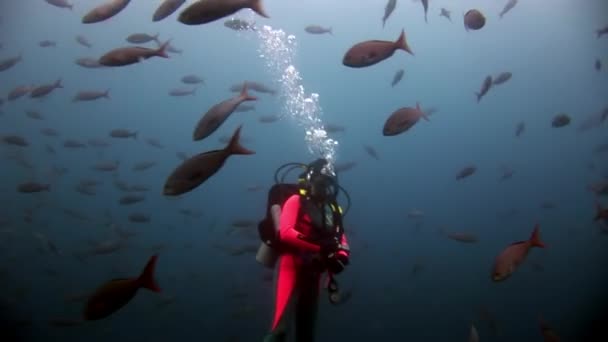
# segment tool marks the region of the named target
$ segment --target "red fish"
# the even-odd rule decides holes
[[[536,224],[533,232],[529,240],[514,242],[502,251],[501,254],[496,257],[492,273],[492,280],[496,282],[507,279],[525,259],[529,251],[533,247],[545,248],[545,244],[540,240],[540,225]]]
[[[407,43],[404,30],[403,29],[397,41],[393,42],[389,41],[373,40],[365,41],[354,45],[347,51],[343,59],[343,65],[354,68],[358,68],[367,67],[378,63],[392,56],[396,50],[402,50],[414,55]]]
[[[157,292],[161,291],[154,278],[154,272],[158,255],[154,255],[149,260],[142,273],[138,278],[126,279],[115,279],[110,281],[99,288],[87,301],[84,312],[84,320],[98,320],[106,317],[118,310],[128,303],[135,295],[140,288],[145,288]]]

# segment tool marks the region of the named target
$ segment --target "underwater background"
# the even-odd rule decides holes
[[[607,341],[608,228],[594,220],[597,204],[608,207],[607,191],[592,191],[598,182],[607,182],[608,35],[598,37],[596,31],[608,25],[608,1],[522,0],[501,19],[499,15],[507,0],[429,1],[427,24],[420,1],[400,0],[383,28],[382,22],[386,1],[262,0],[268,19],[245,9],[208,25],[188,26],[176,21],[177,13],[157,23],[150,20],[160,1],[131,1],[121,13],[101,23],[83,24],[80,17],[104,1],[73,0],[73,10],[59,8],[41,0],[2,0],[0,7],[0,60],[21,55],[19,63],[0,73],[0,136],[23,136],[28,147],[2,142],[0,197],[0,341],[175,341],[261,341],[270,327],[273,307],[272,271],[255,262],[259,242],[257,223],[265,215],[267,196],[276,169],[287,162],[309,162],[321,156],[352,167],[337,174],[352,200],[344,225],[351,247],[351,264],[337,278],[350,300],[334,307],[321,290],[317,331],[318,341],[466,341],[473,323],[482,341],[542,341],[540,317],[565,341]],[[195,154],[226,147],[226,140],[242,124],[241,144],[257,153],[231,156],[216,175],[189,193],[174,198],[162,195],[166,178],[182,161],[175,153]],[[130,303],[106,319],[80,323],[86,295],[110,279],[137,277],[150,256],[159,254],[156,275],[161,294],[141,289]],[[84,68],[74,63],[77,57],[98,57],[115,48],[129,45],[124,38],[139,31],[157,35],[183,51],[119,68]],[[234,95],[228,88],[249,79],[276,89],[276,94],[256,93],[255,110],[233,113],[212,136],[202,141],[192,141],[194,125],[211,106]],[[413,56],[400,51],[375,66],[357,69],[342,65],[343,54],[354,44],[367,40],[395,41],[404,28]],[[533,248],[509,280],[493,282],[490,275],[496,256],[511,243],[527,239],[537,223],[546,248]],[[383,137],[382,126],[397,108],[417,106],[435,111],[404,134]],[[42,99],[25,97],[9,102],[6,95],[17,86],[54,83],[59,78],[63,86]],[[490,90],[478,103],[475,96],[486,76],[511,71],[513,79]],[[168,90],[185,86],[179,79],[192,73],[205,79],[192,96],[169,96]],[[476,31],[465,31],[462,13],[476,8],[486,15],[486,26]],[[77,91],[109,89],[110,98],[89,102],[72,102]],[[128,206],[120,203],[126,184],[145,188],[138,193],[146,199]],[[222,23],[232,17],[254,22],[258,30],[233,31]],[[24,181],[49,184],[48,191],[25,193],[17,189]],[[306,133],[330,124],[344,129],[311,139]],[[332,28],[332,34],[312,35],[303,29],[312,23]],[[136,138],[112,138],[108,132],[119,128],[137,132]],[[447,232],[465,232],[476,237],[474,244],[455,240]],[[96,171],[94,164],[118,160],[118,168],[111,172]],[[572,121],[562,128],[552,125],[555,115],[565,112]],[[477,169],[471,176],[457,180],[457,173],[471,164]],[[404,80],[391,87],[394,73],[404,68]],[[133,166],[146,160],[155,164],[138,172]],[[281,120],[265,124],[260,117],[277,114]],[[64,146],[69,139],[84,142],[79,149]],[[442,7],[452,11],[451,21],[438,15]],[[75,41],[78,34],[93,45],[88,49]],[[104,244],[116,247],[109,253],[95,252]],[[45,127],[55,129],[59,136],[40,134]],[[98,181],[81,192],[83,179]],[[526,129],[517,137],[514,130],[523,121]],[[40,47],[42,40],[53,40],[57,46]],[[505,167],[513,177],[502,179]],[[148,220],[129,219],[134,213]]]

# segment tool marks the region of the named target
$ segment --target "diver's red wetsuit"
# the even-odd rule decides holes
[[[321,265],[320,256],[321,246],[310,241],[311,237],[316,235],[309,215],[305,212],[300,213],[301,201],[300,194],[290,196],[283,206],[280,218],[279,238],[281,249],[281,254],[278,264],[278,272],[276,276],[276,300],[274,316],[272,326],[272,331],[279,341],[283,341],[288,322],[288,317],[295,313],[296,341],[308,342],[313,341],[314,326],[321,274],[327,270]],[[349,252],[345,250],[340,250],[336,253],[348,258]],[[344,234],[341,234],[341,244],[347,247],[347,240]]]

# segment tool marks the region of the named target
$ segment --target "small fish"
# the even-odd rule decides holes
[[[443,235],[452,240],[463,243],[476,243],[478,242],[478,238],[475,234],[464,232],[442,232]]]
[[[363,147],[366,153],[373,158],[377,160],[379,160],[379,157],[376,151],[372,146],[368,145],[363,145]]]
[[[261,123],[272,123],[277,121],[281,118],[277,115],[263,115],[258,118],[258,121]]]
[[[250,23],[247,21],[236,18],[232,19],[229,19],[224,22],[224,26],[233,30],[237,31],[256,30],[254,25],[256,24],[254,23]]]
[[[500,180],[504,181],[505,180],[511,179],[515,172],[515,171],[507,166],[503,166],[501,171],[501,175]]]
[[[385,26],[385,24],[388,19],[395,9],[396,8],[397,0],[388,0],[387,5],[386,3],[384,14],[382,20],[383,29]]]
[[[14,57],[10,57],[2,60],[0,60],[0,72],[6,71],[6,70],[10,69],[20,62],[22,61],[22,56],[21,54],[19,55]]]
[[[425,217],[425,213],[421,210],[419,209],[412,209],[407,213],[407,217],[411,219],[421,219]]]
[[[65,139],[63,146],[67,148],[83,148],[87,145],[79,141],[71,139],[67,139],[66,141]]]
[[[358,43],[351,47],[344,56],[342,62],[346,67],[359,68],[368,67],[376,64],[392,56],[396,50],[402,50],[414,56],[414,54],[407,43],[404,30],[402,30],[400,35],[396,42],[376,40],[371,40]]]
[[[44,116],[40,113],[37,111],[28,110],[27,112],[26,110],[26,116],[32,119],[37,120],[44,120]]]
[[[261,93],[265,93],[273,95],[275,95],[277,91],[261,83],[254,81],[246,80],[241,83],[235,84],[230,87],[230,91],[234,92],[238,92],[242,91],[243,83],[247,83],[248,90],[252,90]]]
[[[510,72],[503,72],[501,73],[493,79],[493,85],[498,85],[502,84],[506,82],[512,78],[512,73]]]
[[[109,93],[110,89],[106,89],[105,91],[81,91],[79,92],[73,97],[72,102],[92,101],[103,98],[110,99]]]
[[[45,184],[37,182],[26,182],[18,185],[17,188],[18,192],[25,193],[30,193],[49,192],[50,190],[50,184]]]
[[[477,102],[479,103],[482,98],[486,95],[491,88],[493,83],[492,76],[488,75],[484,80],[480,91],[475,93],[477,97]]]
[[[484,27],[486,22],[485,16],[478,10],[472,9],[474,10],[470,10],[464,14],[464,24],[465,28],[467,31],[472,30],[478,30]]]
[[[326,27],[328,28],[318,25],[309,25],[304,28],[305,32],[312,34],[316,34],[316,35],[328,33],[333,36],[333,32],[332,27]]]
[[[448,10],[444,8],[441,8],[440,16],[446,17],[450,22],[452,21],[451,18],[451,11]]]
[[[22,147],[26,147],[29,146],[29,142],[24,138],[20,136],[14,135],[10,135],[6,136],[3,136],[2,139],[3,142],[10,145]]]
[[[30,94],[30,98],[42,98],[46,96],[52,92],[56,89],[60,88],[64,88],[61,82],[63,80],[59,79],[55,82],[56,83],[38,86],[31,90]]]
[[[179,97],[191,95],[195,95],[196,93],[197,87],[189,89],[183,88],[179,88],[171,89],[168,93],[170,96]]]
[[[58,131],[52,128],[43,128],[40,130],[41,134],[42,134],[49,137],[56,137],[60,135]]]
[[[168,41],[161,45],[158,49],[151,49],[140,47],[124,47],[115,49],[108,52],[99,59],[99,63],[102,65],[115,67],[124,66],[135,64],[152,57],[156,57],[169,58],[166,52],[166,48],[170,42]]]
[[[145,197],[138,195],[126,195],[122,197],[121,197],[119,201],[120,204],[123,205],[129,205],[141,202],[145,200]]]
[[[499,14],[500,19],[502,19],[505,14],[511,10],[517,5],[518,1],[519,0],[508,0],[507,4],[505,5],[503,9]]]
[[[517,124],[515,128],[515,136],[518,137],[522,135],[525,130],[525,123],[522,121],[518,123]]]
[[[58,44],[54,41],[48,40],[44,40],[39,42],[39,46],[44,48],[49,47],[54,47]]]
[[[162,20],[166,18],[172,14],[180,8],[185,2],[185,0],[164,0],[160,6],[156,10],[153,15],[153,22],[157,22]]]
[[[461,180],[468,177],[472,175],[476,172],[477,168],[474,166],[472,165],[464,167],[461,171],[459,171],[456,175],[456,180]]]
[[[334,133],[343,132],[347,129],[344,126],[335,124],[334,124],[329,123],[324,125],[324,128],[327,133]]]
[[[495,282],[503,281],[512,275],[520,264],[524,261],[531,248],[536,247],[545,248],[545,244],[540,240],[540,228],[539,224],[536,224],[529,240],[515,242],[507,247],[496,257],[491,276],[492,280]]]
[[[258,98],[248,95],[247,91],[248,85],[244,82],[240,95],[223,101],[213,106],[204,114],[195,127],[193,134],[193,140],[196,141],[201,140],[207,137],[217,130],[222,123],[234,112],[239,105],[245,101],[254,101]]]
[[[423,4],[424,14],[425,22],[428,23],[427,17],[428,7],[428,0],[421,0],[422,6]]]
[[[90,48],[92,47],[92,45],[89,41],[88,39],[81,35],[77,35],[75,39],[81,45],[85,47]]]
[[[391,87],[393,87],[399,83],[402,79],[404,75],[404,71],[403,69],[399,69],[395,74],[391,83]]]
[[[66,0],[44,0],[49,4],[59,8],[69,9],[72,10],[73,8],[73,4],[68,3]]]
[[[597,71],[601,71],[602,67],[602,63],[600,59],[596,59],[594,66],[595,70]]]
[[[158,255],[154,255],[149,260],[142,273],[138,278],[126,279],[115,279],[110,281],[98,288],[92,296],[88,300],[85,306],[83,316],[85,320],[96,320],[104,318],[110,315],[124,306],[132,299],[140,288],[145,288],[157,292],[161,291],[154,278],[155,269],[158,257]]]
[[[556,128],[560,128],[569,125],[571,121],[570,117],[566,114],[565,113],[561,113],[556,115],[553,119],[551,123],[552,127]]]
[[[18,99],[28,94],[31,90],[35,88],[34,86],[30,86],[22,85],[16,87],[10,91],[7,97],[8,102],[9,101],[13,101]]]
[[[148,169],[156,165],[158,163],[151,161],[142,161],[144,162],[140,162],[134,165],[132,169],[134,171],[143,171]]]
[[[157,139],[155,138],[148,138],[147,140],[146,138],[146,143],[150,145],[151,146],[161,149],[165,147],[160,143],[161,142]]]
[[[150,215],[149,217],[148,215],[141,213],[130,213],[128,217],[129,221],[133,222],[134,223],[147,223],[151,221]]]
[[[119,166],[119,161],[100,161],[98,162],[92,166],[92,169],[99,171],[109,172],[117,170]]]
[[[100,64],[98,59],[94,58],[87,57],[83,57],[81,58],[77,58],[74,62],[78,65],[82,67],[92,69],[105,67],[104,65]]]
[[[107,0],[107,2],[103,4],[96,7],[83,16],[81,22],[85,24],[96,23],[106,20],[116,15],[124,9],[129,4],[130,0]]]
[[[149,35],[145,33],[136,33],[129,35],[126,39],[127,42],[135,44],[144,44],[153,41],[158,42],[156,43],[161,44],[159,40],[158,39],[159,34],[153,35]]]
[[[419,103],[417,103],[415,108],[407,107],[401,108],[392,113],[386,121],[383,128],[382,132],[384,136],[394,136],[403,133],[407,131],[411,128],[423,117],[426,121],[430,121],[428,117],[421,109]]]
[[[75,190],[81,194],[89,196],[95,196],[96,194],[96,190],[95,188],[91,186],[87,186],[82,184],[78,184],[77,186],[76,184]]]
[[[137,136],[138,132],[136,131],[132,131],[125,129],[114,129],[110,131],[109,136],[115,138],[131,138],[137,139]]]
[[[607,34],[608,34],[608,26],[605,27],[597,30],[596,31],[597,37],[598,39],[601,38],[602,35]]]
[[[196,84],[203,83],[204,85],[204,79],[196,75],[186,75],[181,78],[182,83],[189,84]]]
[[[167,196],[174,196],[183,194],[191,191],[202,184],[221,169],[228,157],[236,154],[245,155],[254,154],[255,152],[247,149],[239,144],[239,139],[242,126],[239,126],[235,131],[230,142],[224,149],[211,151],[196,155],[191,158],[186,160],[173,171],[166,180],[163,190],[163,194]]]
[[[203,1],[196,1],[179,14],[178,21],[186,25],[199,25],[209,23],[233,14],[242,9],[247,8],[251,9],[259,15],[265,18],[270,18],[263,9],[261,0],[207,0]]]

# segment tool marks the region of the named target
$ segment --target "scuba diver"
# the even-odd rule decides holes
[[[256,259],[265,266],[272,268],[278,263],[275,278],[275,306],[270,333],[265,337],[264,342],[286,342],[289,334],[288,329],[291,318],[295,319],[295,342],[314,342],[314,335],[318,298],[321,286],[322,275],[326,274],[325,286],[328,290],[330,303],[338,305],[341,301],[337,280],[333,276],[342,272],[349,263],[350,252],[342,223],[343,213],[337,202],[338,193],[342,189],[350,205],[348,193],[338,184],[337,177],[325,159],[318,159],[310,164],[289,163],[282,166],[275,172],[275,183],[269,191],[266,217],[259,223],[258,228],[262,241]],[[279,181],[278,174],[283,168],[290,167],[287,172],[297,168],[305,168],[300,176],[297,184],[284,183],[285,174]]]

